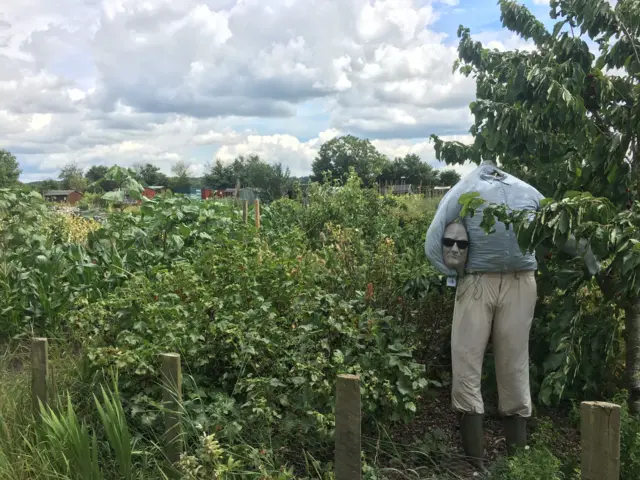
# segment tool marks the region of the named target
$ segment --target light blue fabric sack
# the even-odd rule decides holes
[[[458,218],[462,207],[458,202],[461,195],[470,192],[478,192],[487,203],[506,204],[514,210],[537,210],[543,197],[535,188],[515,177],[499,169],[490,163],[484,161],[481,165],[461,179],[441,200],[434,218],[426,233],[425,250],[426,256],[437,270],[448,276],[454,277],[458,274],[444,264],[442,252],[442,240],[446,226]],[[467,231],[470,243],[465,271],[480,272],[510,272],[537,269],[537,263],[534,255],[530,253],[523,254],[518,244],[513,228],[508,231],[503,223],[496,221],[494,233],[488,234],[480,227],[483,207],[479,207],[474,216],[461,219]]]

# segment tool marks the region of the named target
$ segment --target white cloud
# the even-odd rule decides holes
[[[215,156],[223,161],[229,161],[238,156],[255,154],[270,162],[281,162],[290,168],[292,174],[296,176],[303,176],[310,172],[312,163],[317,153],[316,145],[320,143],[317,139],[307,142],[302,142],[294,136],[277,134],[269,136],[250,135],[241,143],[221,147]]]
[[[468,173],[477,166],[469,161],[463,165],[447,165],[442,162],[439,162],[436,158],[433,142],[428,140],[414,143],[410,143],[400,140],[375,140],[371,143],[381,152],[391,158],[402,157],[408,154],[417,154],[421,159],[437,169],[453,169],[462,175]],[[472,135],[444,135],[440,137],[446,141],[457,141],[467,144],[474,142]]]
[[[167,172],[175,161],[185,160],[201,173],[207,160],[254,153],[289,166],[294,174],[306,174],[321,143],[342,132],[374,139],[391,152],[413,147],[431,162],[432,151],[425,140],[433,131],[446,136],[467,131],[472,120],[467,106],[476,91],[472,80],[450,72],[457,53],[443,34],[433,32],[433,24],[443,11],[450,11],[456,0],[208,0],[27,0],[6,3],[0,16],[0,147],[15,152],[25,172],[23,179],[55,175],[56,170],[72,159],[85,167],[100,163],[128,165],[151,161]],[[512,48],[516,41],[491,33],[486,40],[500,39],[496,47]]]
[[[32,118],[29,124],[29,130],[40,130],[44,128],[51,123],[52,115],[51,113],[37,113],[32,115]]]

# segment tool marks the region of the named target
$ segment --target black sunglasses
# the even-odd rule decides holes
[[[446,237],[444,238],[443,239],[443,245],[447,247],[453,247],[454,244],[457,244],[458,248],[462,250],[465,250],[469,245],[469,241],[465,240],[455,240],[451,238]]]

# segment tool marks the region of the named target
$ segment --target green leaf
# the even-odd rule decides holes
[[[272,378],[269,383],[272,387],[285,387],[286,385],[276,378]]]
[[[396,385],[397,387],[399,392],[403,395],[408,395],[412,393],[412,387],[410,383],[403,376],[401,379],[397,381]]]
[[[556,37],[564,25],[566,24],[567,20],[562,20],[555,23],[553,31],[552,35],[555,37]]]
[[[307,380],[303,377],[298,376],[294,377],[293,377],[290,379],[291,383],[292,383],[297,386],[304,384],[306,381]]]
[[[184,237],[188,237],[191,233],[191,228],[184,224],[180,224],[178,228],[180,235],[182,235]]]
[[[608,183],[611,184],[616,180],[618,172],[618,165],[614,164],[610,170],[607,176]]]
[[[171,242],[173,243],[174,247],[178,249],[182,249],[184,246],[184,242],[182,238],[178,235],[174,234],[172,234],[170,238],[171,238]]]
[[[570,190],[566,191],[563,197],[563,198],[568,199],[577,197],[583,194],[581,193],[583,192],[573,190]]]
[[[410,411],[415,413],[417,409],[416,410],[416,405],[412,402],[406,402],[404,405],[406,409]]]
[[[102,197],[103,200],[118,202],[124,202],[125,198],[125,192],[122,190],[115,190],[117,191],[113,191],[105,193]]]
[[[559,231],[564,235],[569,231],[570,225],[570,219],[569,215],[566,210],[563,210],[560,215],[558,226]]]

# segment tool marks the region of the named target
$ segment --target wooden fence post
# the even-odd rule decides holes
[[[246,225],[248,222],[248,200],[244,200],[243,203],[243,221]]]
[[[47,338],[33,338],[31,346],[31,361],[32,383],[32,404],[33,412],[36,418],[40,418],[40,401],[46,407],[49,401],[49,376],[48,353],[48,342]]]
[[[165,454],[168,460],[173,464],[177,463],[180,459],[180,455],[182,452],[182,424],[181,420],[182,400],[182,387],[181,364],[180,354],[175,353],[161,354],[162,364],[163,390],[163,401],[165,425],[165,435],[164,440]]]
[[[336,480],[361,480],[361,403],[359,377],[354,375],[338,375],[336,388],[335,439],[335,463],[334,467]]]
[[[581,424],[580,428],[581,438],[581,466],[582,480],[619,480],[620,470],[620,432],[621,410],[620,406],[615,404],[602,402],[581,402]]]
[[[260,229],[260,201],[259,199],[255,199],[254,206],[255,204],[255,224],[256,228]]]

